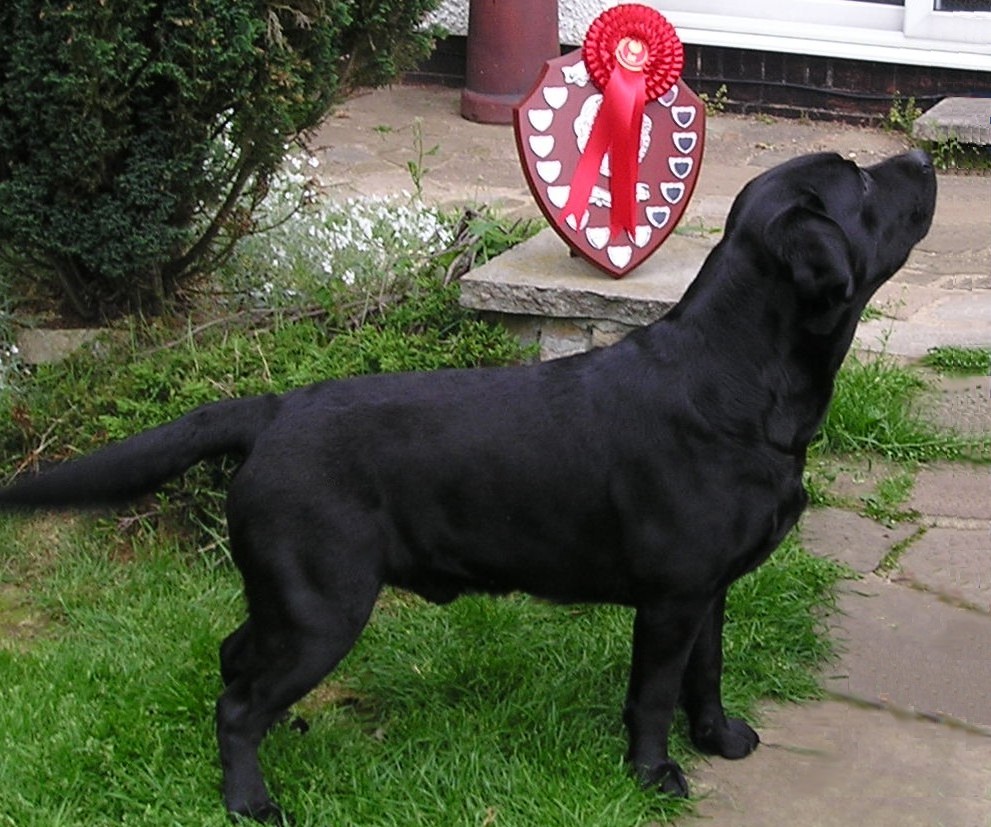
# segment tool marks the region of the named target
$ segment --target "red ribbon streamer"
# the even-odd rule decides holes
[[[643,113],[647,101],[658,98],[676,83],[683,66],[683,47],[672,26],[656,10],[637,4],[623,4],[607,10],[592,22],[583,45],[583,56],[593,81],[603,93],[602,103],[591,130],[588,142],[573,175],[569,197],[562,211],[563,220],[574,217],[574,227],[582,225],[591,192],[606,154],[610,154],[611,180],[610,234],[613,238],[624,229],[634,234],[636,222],[636,192]],[[617,53],[624,39],[637,43],[647,53],[627,66]]]
[[[610,153],[610,190],[612,201],[610,213],[610,233],[613,238],[624,229],[631,233],[635,232],[635,189],[639,166],[639,151],[643,112],[646,101],[646,82],[642,71],[632,71],[617,63],[604,90],[601,107],[595,119],[586,147],[573,176],[569,198],[563,209],[563,217],[575,216],[576,225],[581,222],[605,154]]]

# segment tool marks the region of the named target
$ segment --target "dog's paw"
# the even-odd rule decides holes
[[[279,716],[272,725],[273,727],[283,725],[292,731],[296,732],[301,735],[307,734],[310,728],[308,721],[300,716],[291,714],[288,710]]]
[[[296,732],[301,735],[305,735],[310,730],[310,725],[307,720],[300,716],[292,716],[287,722],[288,728],[292,731]]]
[[[244,825],[251,823],[274,825],[278,827],[293,827],[293,819],[272,801],[268,801],[236,808],[229,811],[230,818],[235,824]]]
[[[649,769],[641,768],[637,773],[641,784],[645,788],[651,789],[655,788],[664,793],[684,798],[689,797],[689,787],[684,775],[677,763],[671,761],[667,761]]]
[[[741,719],[727,718],[722,725],[695,729],[691,733],[691,738],[696,747],[705,753],[718,755],[724,758],[733,760],[742,758],[753,752],[761,741],[757,732]]]

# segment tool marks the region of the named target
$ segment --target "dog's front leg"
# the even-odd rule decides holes
[[[629,738],[628,761],[644,786],[655,786],[664,792],[682,796],[688,796],[688,786],[680,767],[668,756],[668,736],[684,673],[694,642],[705,619],[708,608],[708,601],[672,601],[638,607],[634,623],[632,666],[624,716]]]
[[[721,679],[723,666],[722,633],[726,596],[725,590],[714,600],[697,637],[686,667],[682,683],[682,703],[689,719],[691,738],[696,747],[706,753],[719,755],[728,759],[738,759],[748,755],[759,745],[759,736],[744,720],[726,717],[721,698]]]

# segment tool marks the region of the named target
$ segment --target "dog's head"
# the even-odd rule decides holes
[[[763,269],[792,283],[806,330],[817,335],[827,335],[843,324],[851,325],[876,290],[904,264],[913,246],[927,234],[935,208],[936,180],[931,160],[923,151],[911,151],[864,169],[834,153],[805,155],[774,168],[752,180],[736,200],[727,222],[726,237],[754,244]]]

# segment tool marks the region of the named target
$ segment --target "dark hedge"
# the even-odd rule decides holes
[[[0,252],[16,257],[34,277],[53,282],[76,313],[92,318],[128,307],[155,311],[183,279],[209,268],[221,237],[229,239],[250,228],[251,213],[291,140],[315,125],[355,87],[385,83],[429,53],[433,34],[420,28],[420,21],[438,0],[73,0],[3,0],[0,13]]]

